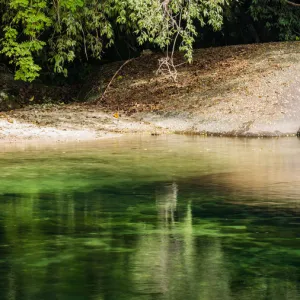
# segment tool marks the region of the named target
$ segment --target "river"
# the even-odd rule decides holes
[[[155,299],[194,300],[300,299],[300,138],[268,139],[220,138],[176,136],[137,136],[82,143],[56,144],[49,146],[28,144],[10,145],[0,148],[0,299],[7,300],[57,299],[62,300],[146,300]]]

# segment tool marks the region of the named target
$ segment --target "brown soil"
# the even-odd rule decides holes
[[[153,76],[157,66],[157,55],[150,56],[133,61],[121,71],[122,79],[115,81],[114,85],[107,93],[105,99],[101,102],[102,108],[113,111],[121,109],[126,113],[165,128],[178,132],[205,133],[235,135],[278,135],[295,134],[300,125],[300,89],[300,43],[277,43],[204,49],[195,51],[193,65],[184,65],[178,68],[178,82],[174,83],[165,76]],[[181,61],[180,57],[176,57],[179,63]]]
[[[295,135],[300,125],[300,43],[276,43],[203,49],[194,51],[194,61],[191,65],[185,64],[178,67],[178,81],[174,82],[166,75],[155,75],[159,54],[154,54],[140,57],[131,61],[120,71],[102,100],[100,96],[122,62],[104,66],[93,75],[79,94],[80,100],[84,100],[83,104],[63,106],[33,106],[7,113],[7,118],[33,123],[39,126],[51,126],[66,129],[87,129],[120,132],[146,132],[154,133],[162,131],[186,133],[242,136],[272,136]],[[179,64],[183,61],[181,56],[177,55],[176,60]]]

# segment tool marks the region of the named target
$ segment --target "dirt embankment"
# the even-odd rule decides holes
[[[295,134],[300,127],[300,42],[293,43],[277,43],[204,49],[195,51],[193,65],[184,65],[178,68],[178,82],[174,83],[163,76],[157,77],[152,74],[156,70],[157,59],[155,55],[131,62],[121,73],[121,79],[116,81],[101,104],[105,109],[112,110],[123,109],[134,117],[172,131],[196,133],[207,133],[225,135],[288,135]]]
[[[143,56],[131,61],[120,71],[102,99],[96,105],[94,100],[100,99],[105,87],[122,63],[116,63],[102,67],[88,82],[78,95],[83,104],[64,106],[32,106],[3,114],[3,120],[15,122],[28,122],[38,127],[53,127],[64,131],[79,130],[96,133],[107,132],[147,132],[151,133],[166,132],[242,136],[278,136],[295,135],[300,125],[300,42],[293,43],[276,43],[203,49],[195,51],[193,65],[184,64],[178,67],[178,81],[174,82],[164,75],[155,76],[159,54]],[[176,61],[181,64],[182,58],[178,54]]]

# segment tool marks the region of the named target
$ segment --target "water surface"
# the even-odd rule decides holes
[[[300,164],[299,160],[300,140],[295,138],[281,139],[235,139],[170,136],[166,137],[135,137],[81,144],[55,145],[51,147],[24,145],[17,147],[3,147],[0,154],[0,299],[40,299],[93,299],[97,300],[162,299],[232,300],[257,299],[300,299]]]

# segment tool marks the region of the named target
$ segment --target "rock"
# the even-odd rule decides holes
[[[149,49],[145,49],[141,52],[141,56],[147,56],[153,54],[153,53],[154,52]]]
[[[16,99],[16,97],[12,95],[7,92],[2,90],[2,92],[0,89],[0,111],[6,111],[14,109],[20,108],[20,106]]]
[[[14,80],[13,74],[3,71],[0,70],[0,111],[6,111],[18,108],[20,108],[20,106],[17,95],[19,94],[19,92],[21,84],[20,82]]]

